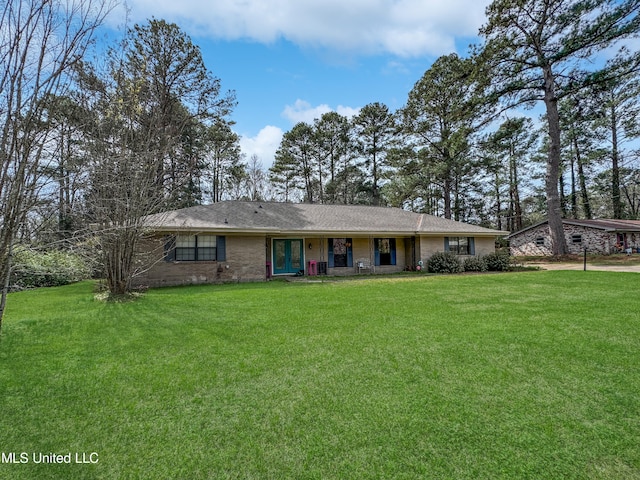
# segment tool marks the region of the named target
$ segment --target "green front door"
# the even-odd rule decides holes
[[[303,240],[275,239],[273,242],[273,274],[293,274],[297,273],[303,269]]]

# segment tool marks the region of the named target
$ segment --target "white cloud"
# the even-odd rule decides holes
[[[293,106],[287,105],[282,113],[282,116],[290,121],[292,125],[300,122],[304,122],[309,124],[313,124],[314,120],[320,118],[323,114],[334,111],[348,118],[350,118],[359,113],[360,108],[356,108],[339,105],[335,109],[326,104],[322,104],[314,107],[309,102],[299,99],[297,99]]]
[[[336,109],[336,112],[345,117],[349,119],[359,114],[361,109],[359,108],[346,107],[346,106],[339,105]]]
[[[253,154],[257,155],[267,169],[273,164],[276,152],[280,145],[284,132],[282,129],[276,126],[268,125],[259,131],[257,135],[253,137],[241,135],[240,142],[241,150],[248,160]],[[348,118],[358,114],[361,109],[352,107],[338,106],[335,110],[324,104],[314,107],[304,100],[297,100],[293,106],[286,106],[282,115],[291,122],[292,126],[299,122],[305,122],[311,124],[316,118],[320,118],[323,114],[334,110],[344,116]]]
[[[325,113],[331,112],[331,108],[328,105],[324,104],[314,107],[306,101],[298,99],[293,106],[287,105],[282,113],[282,116],[287,119],[293,124],[301,122],[312,124],[315,118],[320,118]]]
[[[283,132],[279,127],[267,125],[254,137],[241,136],[240,145],[242,153],[246,155],[247,160],[255,153],[267,169],[273,164],[275,153],[280,145],[283,134]]]
[[[213,2],[206,0],[130,0],[131,17],[134,22],[142,21],[152,16],[178,22],[201,34],[230,40],[247,39],[267,43],[283,38],[300,45],[367,54],[389,53],[403,57],[445,54],[455,50],[455,37],[475,35],[485,19],[484,11],[490,0],[235,0]]]

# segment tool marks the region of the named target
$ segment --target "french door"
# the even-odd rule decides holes
[[[303,248],[303,240],[299,239],[273,239],[273,274],[294,274],[304,269]]]

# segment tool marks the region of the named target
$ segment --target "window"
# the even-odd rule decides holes
[[[338,267],[353,267],[352,250],[352,238],[329,238],[328,266],[331,268]]]
[[[475,255],[474,238],[470,237],[445,237],[445,250],[453,253],[457,255]]]
[[[571,238],[573,244],[581,244],[582,242],[582,235],[580,234],[573,234]]]
[[[545,245],[545,241],[544,237],[537,237],[535,241],[536,246],[543,246]]]
[[[210,235],[202,235],[196,237],[197,249],[196,256],[197,260],[206,261],[212,261],[216,260],[216,236]]]
[[[347,267],[347,238],[333,238],[333,244],[334,266],[337,267]]]
[[[375,265],[379,266],[384,265],[396,265],[396,243],[395,238],[375,238]]]
[[[225,247],[225,237],[210,235],[179,235],[167,242],[165,259],[168,261],[224,261]],[[173,241],[176,244],[172,245]]]
[[[181,235],[176,237],[175,259],[178,261],[195,261],[195,256],[196,236],[187,236]]]

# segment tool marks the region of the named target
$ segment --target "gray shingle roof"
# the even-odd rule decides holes
[[[562,219],[563,224],[579,226],[601,230],[609,232],[640,232],[640,220],[601,219]],[[508,238],[514,237],[537,227],[548,223],[548,219],[527,227],[511,234]]]
[[[193,230],[238,233],[292,234],[297,233],[331,234],[336,233],[357,235],[376,234],[397,234],[401,235],[430,234],[471,234],[483,236],[505,235],[509,232],[498,231],[428,215],[411,212],[396,208],[348,205],[296,204],[289,203],[227,201],[208,205],[202,205],[148,216],[145,223],[148,227],[161,231]]]
[[[614,232],[618,231],[623,232],[640,232],[640,221],[636,220],[606,219],[584,220],[578,220],[566,219],[562,222],[569,224],[594,228]]]

